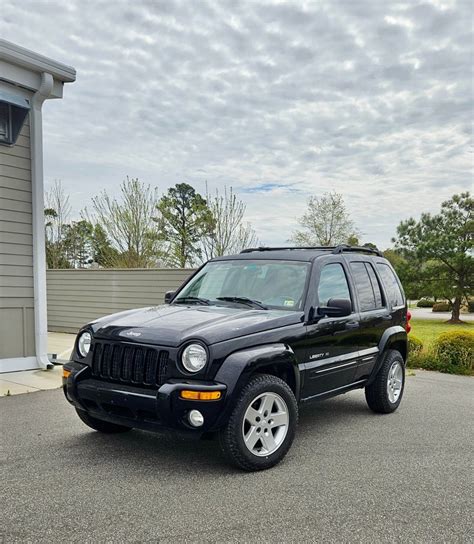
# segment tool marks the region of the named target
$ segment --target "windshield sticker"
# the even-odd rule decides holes
[[[293,299],[285,299],[284,302],[284,306],[294,306],[295,302]]]

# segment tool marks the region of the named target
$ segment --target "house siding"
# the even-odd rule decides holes
[[[32,198],[29,124],[27,119],[15,146],[0,146],[0,339],[0,359],[5,358],[27,357],[35,355],[33,269],[32,208]]]

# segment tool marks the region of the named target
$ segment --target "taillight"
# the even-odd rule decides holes
[[[406,317],[407,319],[405,327],[406,332],[408,333],[410,332],[412,328],[409,322],[411,320],[412,316],[411,312],[409,311],[407,311],[407,315]]]

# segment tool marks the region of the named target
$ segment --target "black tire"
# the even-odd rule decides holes
[[[256,471],[271,468],[284,458],[291,446],[294,438],[298,421],[298,406],[294,395],[288,384],[281,379],[272,375],[261,374],[253,376],[242,390],[226,425],[219,433],[219,440],[222,451],[228,460],[237,467],[247,471]],[[288,422],[286,426],[286,434],[277,449],[269,455],[262,454],[259,456],[252,453],[244,443],[244,418],[247,410],[254,402],[258,402],[258,397],[265,393],[274,393],[283,400],[287,408]],[[265,416],[271,424],[271,414]],[[269,430],[273,438],[273,430]]]
[[[88,413],[82,410],[76,409],[76,411],[79,417],[86,425],[95,430],[99,432],[108,434],[123,433],[132,430],[132,427],[123,426],[95,418]]]
[[[397,350],[387,350],[383,357],[382,365],[374,381],[370,385],[365,388],[365,394],[367,403],[370,409],[377,413],[390,413],[395,411],[399,406],[403,396],[405,381],[405,364],[402,355]],[[393,365],[398,362],[400,364],[402,377],[401,389],[398,397],[393,403],[389,396],[388,389],[389,373]]]

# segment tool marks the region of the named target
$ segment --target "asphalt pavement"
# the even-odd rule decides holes
[[[84,426],[58,389],[0,398],[0,542],[72,542],[91,543],[114,542],[406,542],[473,542],[473,438],[474,378],[418,371],[409,379],[401,408],[392,415],[373,415],[367,408],[362,390],[302,408],[296,441],[282,465],[261,473],[244,473],[227,466],[214,441],[192,441],[137,431],[120,435],[101,435]]]
[[[420,319],[447,321],[451,318],[451,312],[433,312],[431,308],[410,308],[409,310],[411,313],[413,318]],[[461,320],[469,323],[474,322],[474,313],[463,313],[459,316]]]

